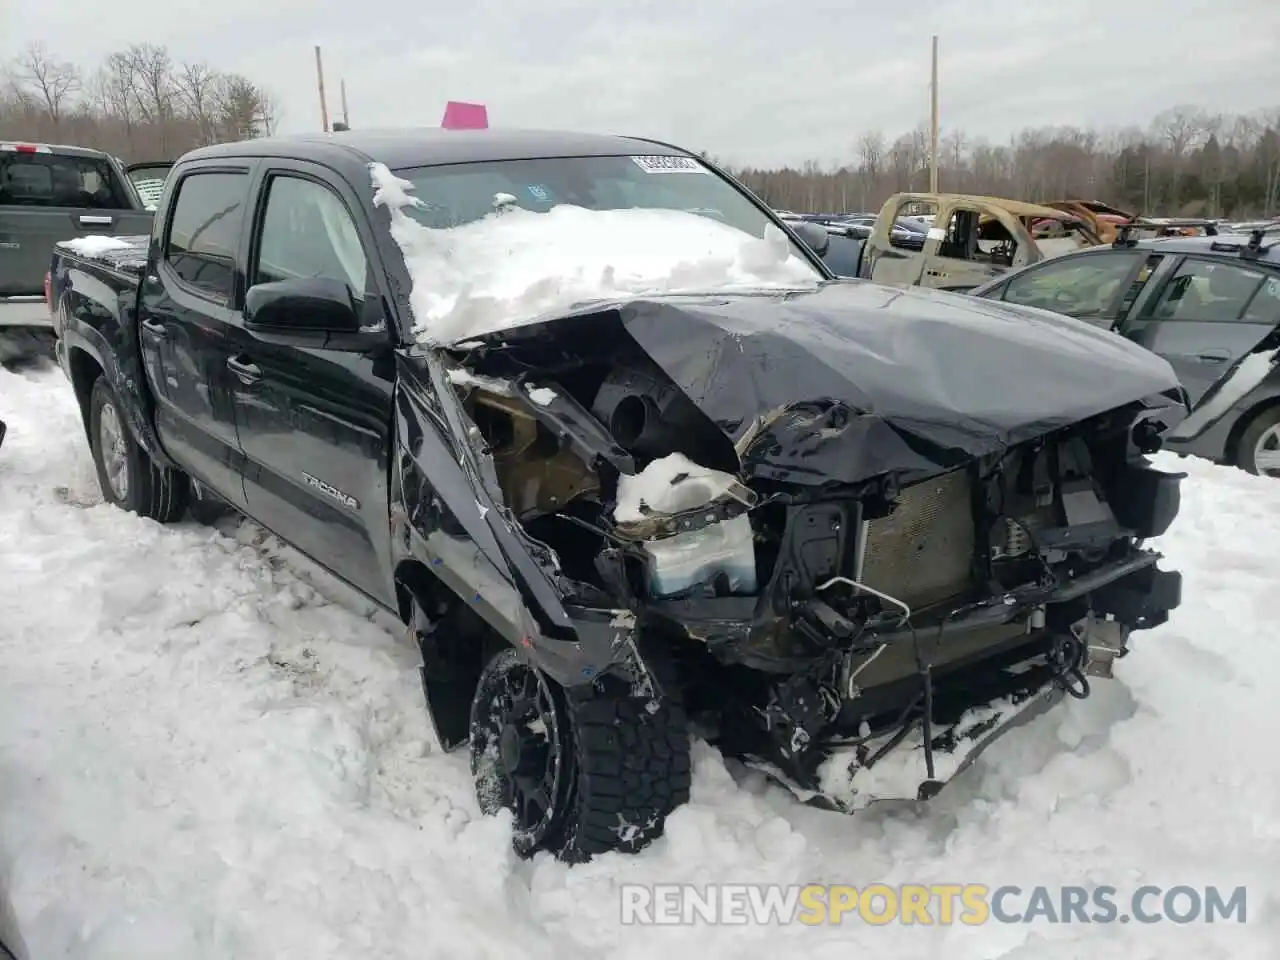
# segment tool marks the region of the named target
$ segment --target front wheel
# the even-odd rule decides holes
[[[92,453],[102,494],[107,501],[122,508],[162,523],[171,523],[181,518],[186,510],[188,494],[188,482],[185,474],[158,466],[137,443],[127,425],[120,402],[104,378],[100,377],[93,385],[89,410],[89,433]]]
[[[514,848],[523,857],[545,849],[566,862],[581,862],[608,851],[635,853],[662,835],[667,814],[688,800],[691,780],[689,745],[683,708],[675,700],[652,701],[632,695],[628,688],[603,691],[596,688],[574,697],[530,664],[512,647],[495,654],[481,674],[472,705],[470,740],[471,764],[480,808],[489,816],[508,809],[514,817]]]
[[[1280,405],[1262,411],[1251,421],[1242,434],[1239,442],[1237,462],[1240,467],[1250,473],[1261,476],[1280,477]]]

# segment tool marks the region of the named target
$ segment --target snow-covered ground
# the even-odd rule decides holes
[[[1280,956],[1280,766],[1275,692],[1280,686],[1280,485],[1189,460],[1183,515],[1162,546],[1186,577],[1186,600],[1172,624],[1140,637],[1112,683],[1008,736],[924,812],[870,811],[848,818],[800,806],[781,790],[731,769],[706,745],[696,745],[693,801],[671,818],[667,837],[636,858],[608,857],[571,870],[548,859],[516,861],[502,820],[479,816],[463,755],[440,755],[430,740],[412,651],[393,625],[251,525],[161,527],[102,505],[71,391],[57,370],[0,374],[0,416],[11,428],[0,454],[0,867],[34,957],[148,960],[336,958],[652,958],[657,956],[850,958],[1259,958]],[[1247,924],[887,926],[622,927],[618,884],[737,882],[1071,884],[1249,886]]]

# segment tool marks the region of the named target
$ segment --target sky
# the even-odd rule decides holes
[[[940,127],[1000,142],[1027,125],[1145,126],[1160,109],[1191,103],[1215,112],[1245,113],[1280,105],[1280,0],[1069,0],[702,0],[630,0],[614,9],[581,0],[469,0],[451,7],[437,0],[115,0],[0,0],[0,56],[17,54],[29,41],[43,41],[56,57],[92,67],[113,50],[141,40],[167,45],[176,58],[243,73],[272,92],[282,106],[281,132],[321,128],[313,47],[322,46],[331,118],[340,114],[339,80],[346,80],[350,123],[362,127],[438,125],[448,99],[484,102],[492,125],[655,136],[736,164],[767,165],[852,159],[859,135],[877,128],[890,138],[929,122],[930,35],[938,34]]]

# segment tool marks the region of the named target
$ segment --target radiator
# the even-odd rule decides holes
[[[901,490],[897,507],[890,516],[864,522],[862,533],[863,552],[860,558],[858,580],[870,587],[900,599],[914,611],[952,598],[970,587],[973,577],[972,559],[975,552],[975,529],[970,471],[959,469]]]

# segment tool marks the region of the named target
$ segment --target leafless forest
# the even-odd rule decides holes
[[[970,140],[963,132],[946,133],[939,145],[939,188],[944,191],[986,194],[1026,200],[1096,199],[1149,215],[1216,216],[1240,218],[1280,214],[1280,107],[1245,116],[1215,114],[1185,104],[1160,113],[1145,130],[1139,127],[1107,132],[1069,128],[1024,129],[1002,144]],[[851,140],[849,160],[825,168],[813,161],[796,170],[733,169],[734,173],[775,207],[809,212],[874,211],[894,192],[928,190],[928,131],[916,130],[891,141],[879,131],[868,131]]]
[[[204,63],[177,63],[165,47],[143,43],[112,54],[94,70],[63,60],[43,45],[35,44],[4,64],[0,80],[0,138],[82,145],[106,150],[128,161],[169,160],[196,146],[269,134],[279,119],[277,107],[268,92],[243,75],[218,71]]]
[[[1234,217],[1273,216],[1280,212],[1280,106],[1251,115],[1216,114],[1187,104],[1164,111],[1146,126],[1103,132],[1073,128],[1024,129],[1002,144],[973,140],[960,131],[945,132],[940,145],[939,186],[946,191],[988,194],[1029,200],[1096,199],[1149,214]],[[62,142],[104,148],[129,161],[172,159],[196,145],[270,134],[280,118],[271,94],[246,76],[220,71],[204,63],[178,63],[162,45],[138,44],[113,54],[94,69],[67,62],[42,45],[33,45],[5,64],[0,79],[0,138]],[[892,139],[875,130],[851,136],[848,160],[825,166],[814,160],[797,169],[730,169],[775,207],[809,211],[876,210],[892,192],[928,189],[928,132],[918,129]]]

